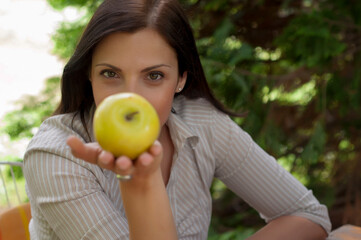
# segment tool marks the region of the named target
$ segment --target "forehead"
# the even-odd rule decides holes
[[[153,60],[172,61],[176,60],[176,54],[174,50],[164,39],[159,33],[154,30],[150,29],[145,29],[132,33],[126,33],[120,32],[111,34],[104,38],[96,47],[93,53],[93,61],[104,60],[115,61],[119,61],[123,60],[129,62],[137,60]]]

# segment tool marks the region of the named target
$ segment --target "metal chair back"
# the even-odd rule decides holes
[[[1,183],[2,187],[0,187],[1,197],[6,199],[7,207],[10,208],[10,207],[24,203],[24,199],[21,199],[21,195],[19,192],[19,187],[16,181],[16,178],[14,168],[17,167],[21,167],[21,171],[22,170],[23,164],[22,162],[14,162],[0,161],[0,175]],[[15,191],[15,195],[16,201],[13,200],[14,196],[9,195],[9,188],[12,187],[8,185],[12,185]],[[11,182],[7,181],[7,172],[5,171],[10,168],[11,178]]]

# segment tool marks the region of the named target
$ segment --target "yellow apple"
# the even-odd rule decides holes
[[[158,137],[160,129],[159,119],[156,111],[150,103],[143,97],[134,93],[119,93],[106,98],[100,103],[95,112],[93,123],[94,134],[97,141],[103,149],[110,152],[116,157],[124,155],[134,160],[143,152],[147,150],[154,142]]]

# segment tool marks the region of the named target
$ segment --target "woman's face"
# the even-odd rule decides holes
[[[92,86],[95,103],[97,105],[108,96],[122,92],[131,92],[136,93],[146,98],[153,106],[156,110],[160,119],[162,127],[167,120],[172,106],[173,96],[179,89],[184,87],[186,80],[186,73],[179,77],[178,64],[176,53],[156,31],[149,29],[145,29],[132,33],[115,33],[108,36],[101,41],[95,49],[92,57],[92,61],[90,79]]]

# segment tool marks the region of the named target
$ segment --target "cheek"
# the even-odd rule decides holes
[[[92,85],[93,95],[96,106],[97,106],[107,97],[116,93],[117,93],[118,90],[115,88],[105,88],[98,84],[97,83],[95,80],[91,85]]]
[[[105,98],[103,98],[99,96],[95,93],[93,93],[94,100],[96,107],[99,106],[100,102]]]
[[[159,117],[161,126],[163,126],[168,119],[172,106],[173,99],[174,95],[172,91],[170,91],[165,94],[159,95],[159,97],[155,98],[148,98],[149,101],[153,106],[157,112]]]
[[[94,101],[96,106],[98,106],[101,100],[100,101],[101,97],[99,95],[99,90],[98,92],[96,87],[93,83],[91,84],[92,88]]]

